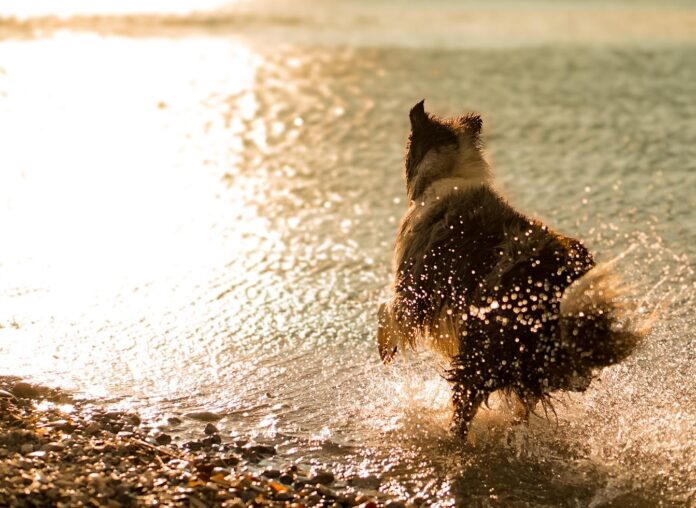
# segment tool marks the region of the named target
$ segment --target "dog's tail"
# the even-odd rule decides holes
[[[620,362],[632,353],[650,329],[651,319],[641,317],[635,304],[628,297],[629,290],[612,271],[614,260],[596,266],[578,279],[565,290],[560,303],[560,320],[561,342],[582,371],[604,367]]]

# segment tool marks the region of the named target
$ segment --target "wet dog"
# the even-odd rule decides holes
[[[454,428],[464,436],[481,403],[496,390],[516,399],[520,418],[524,420],[539,401],[548,405],[551,392],[558,390],[585,391],[595,371],[625,359],[635,348],[644,332],[622,310],[621,288],[609,265],[596,265],[592,255],[580,241],[555,232],[542,223],[513,209],[493,187],[493,176],[482,150],[480,117],[474,114],[443,120],[425,112],[423,100],[410,110],[411,131],[407,147],[405,175],[409,206],[399,226],[394,255],[393,297],[379,308],[378,342],[381,358],[386,364],[401,347],[426,343],[448,357],[450,365],[447,376],[453,387]]]

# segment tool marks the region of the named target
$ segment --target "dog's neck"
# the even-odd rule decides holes
[[[470,152],[468,157],[463,157],[461,149],[456,164],[449,176],[437,179],[430,183],[416,199],[411,200],[400,225],[394,252],[394,264],[395,268],[399,267],[403,258],[404,250],[409,242],[416,226],[430,211],[433,207],[452,194],[458,192],[485,185],[493,187],[493,175],[490,167],[480,153],[473,157]],[[425,159],[424,164],[433,164],[434,160]],[[421,170],[427,171],[427,167],[420,167]]]
[[[420,207],[426,207],[433,204],[454,192],[481,185],[492,185],[493,175],[490,167],[479,149],[463,142],[454,150],[442,150],[429,152],[419,164],[413,188],[416,192],[416,196],[411,199],[411,206]]]
[[[492,178],[488,177],[472,177],[457,176],[440,179],[432,183],[425,191],[420,198],[412,204],[417,207],[426,207],[431,206],[455,192],[483,185],[488,185],[492,184]]]

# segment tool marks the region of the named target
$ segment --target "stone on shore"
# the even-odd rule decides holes
[[[185,417],[196,420],[204,422],[214,422],[222,419],[222,415],[213,412],[207,411],[201,411],[199,412],[191,412],[184,414]]]
[[[39,397],[40,391],[38,387],[29,383],[25,382],[16,382],[12,388],[12,393],[15,397],[20,398],[24,398],[31,399]]]

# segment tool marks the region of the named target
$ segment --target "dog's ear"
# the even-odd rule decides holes
[[[481,117],[477,114],[468,114],[459,118],[458,121],[461,126],[465,128],[468,133],[475,137],[479,137],[482,127],[482,121]]]
[[[421,100],[410,110],[409,115],[411,126],[411,130],[415,132],[424,128],[428,125],[429,119],[427,114],[424,108],[424,100]]]

